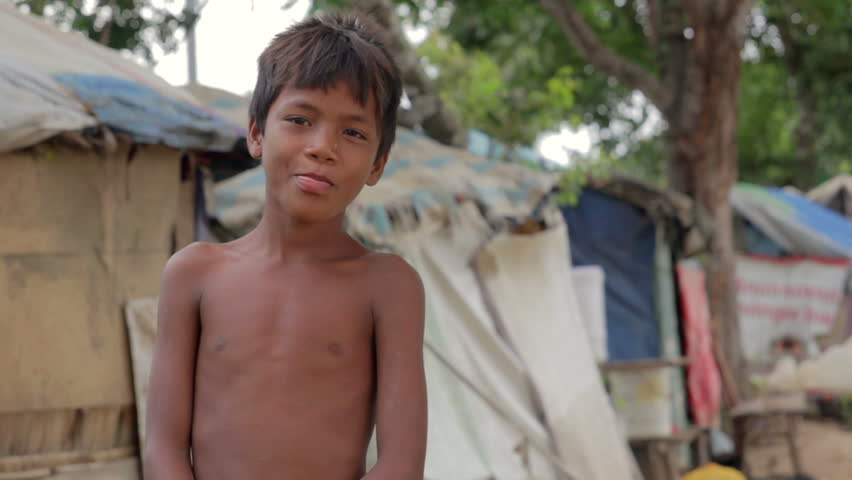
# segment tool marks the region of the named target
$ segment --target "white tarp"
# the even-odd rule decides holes
[[[170,85],[151,70],[88,38],[79,32],[64,32],[41,19],[22,13],[11,2],[0,2],[0,138],[0,153],[31,146],[62,132],[77,132],[91,125],[102,124],[128,135],[139,143],[164,144],[179,148],[216,151],[230,151],[237,139],[244,135],[244,124],[238,127],[220,119],[199,104],[189,92]]]
[[[604,269],[598,265],[573,266],[571,273],[581,318],[591,344],[595,359],[599,362],[605,362],[608,358],[608,350],[606,324],[606,300],[605,285],[606,277]]]
[[[852,220],[852,175],[846,174],[841,174],[827,181],[811,190],[807,194],[808,198],[843,214]]]
[[[123,57],[121,53],[92,41],[79,32],[64,32],[47,23],[42,19],[19,12],[12,2],[2,1],[0,5],[0,50],[26,64],[49,75],[60,73],[78,73],[121,77],[151,88],[172,99],[196,103],[191,94],[170,84],[155,74],[152,70]]]
[[[739,184],[733,190],[730,197],[731,203],[736,212],[750,222],[761,232],[788,253],[796,255],[831,257],[852,257],[852,225],[841,216],[803,197],[785,192],[781,189]]]
[[[396,249],[417,269],[423,280],[427,296],[426,341],[490,398],[497,399],[512,415],[511,421],[504,418],[466,386],[429,351],[425,352],[429,398],[429,434],[425,478],[447,480],[556,478],[552,468],[538,453],[527,446],[524,430],[535,433],[537,441],[548,443],[548,431],[536,416],[527,375],[520,360],[499,337],[487,306],[481,295],[478,280],[471,264],[478,249],[487,240],[491,230],[471,203],[456,212],[449,226],[434,233],[416,236],[404,235],[395,238]]]
[[[609,403],[580,314],[572,280],[566,228],[562,225],[538,233],[526,235],[501,234],[483,249],[477,259],[477,267],[489,297],[496,303],[498,321],[505,329],[507,338],[525,365],[539,399],[555,447],[562,460],[569,465],[576,480],[607,479],[627,479],[639,474],[624,437],[619,432],[615,414]]]
[[[791,336],[813,346],[816,336],[828,333],[835,321],[844,293],[844,285],[850,262],[844,259],[828,260],[805,258],[786,258],[776,259],[743,256],[737,260],[737,277],[738,309],[743,348],[746,359],[753,362],[766,362],[772,360],[771,343],[785,336]]]
[[[125,318],[129,334],[137,416],[139,445],[144,446],[145,430],[146,405],[151,364],[153,356],[154,344],[156,334],[157,298],[130,299],[125,308]]]
[[[85,106],[64,87],[48,75],[35,69],[0,52],[0,101],[2,105],[0,112],[0,152],[6,152],[36,144],[63,131],[77,131],[97,124],[96,119],[87,113]]]

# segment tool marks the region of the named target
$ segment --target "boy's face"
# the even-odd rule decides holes
[[[314,222],[328,221],[342,214],[365,185],[374,185],[378,182],[388,157],[376,158],[380,140],[380,129],[375,112],[375,100],[371,96],[366,105],[360,105],[343,82],[339,82],[329,90],[284,88],[270,108],[266,122],[265,131],[261,132],[253,119],[250,124],[248,144],[251,155],[262,159],[266,173],[267,197],[290,215],[303,221]]]

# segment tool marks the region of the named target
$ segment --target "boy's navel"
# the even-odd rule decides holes
[[[343,353],[343,347],[340,343],[334,342],[330,342],[327,347],[328,352],[333,355],[337,356],[341,356]]]
[[[214,346],[214,351],[219,352],[221,352],[225,347],[225,339],[220,337],[214,343],[213,348]]]

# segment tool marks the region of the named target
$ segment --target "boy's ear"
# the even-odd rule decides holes
[[[247,139],[246,139],[249,152],[253,158],[259,159],[262,158],[262,147],[263,133],[256,123],[255,118],[251,118],[249,124],[249,130]]]
[[[370,174],[366,183],[367,185],[372,186],[376,185],[381,177],[389,157],[388,152],[380,157],[376,158],[373,164]]]

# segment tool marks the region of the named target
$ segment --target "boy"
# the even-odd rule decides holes
[[[356,16],[333,15],[306,20],[277,36],[259,58],[259,76],[250,109],[249,151],[262,160],[266,173],[266,207],[258,228],[239,240],[223,245],[196,243],[176,253],[166,266],[160,297],[158,328],[148,401],[144,471],[147,480],[381,480],[422,480],[426,433],[426,396],[422,354],[425,297],[418,274],[399,257],[369,252],[343,231],[344,210],[365,185],[374,185],[382,174],[395,133],[396,114],[401,94],[400,74],[371,24]],[[375,424],[378,444],[378,463],[366,474],[365,453]]]

